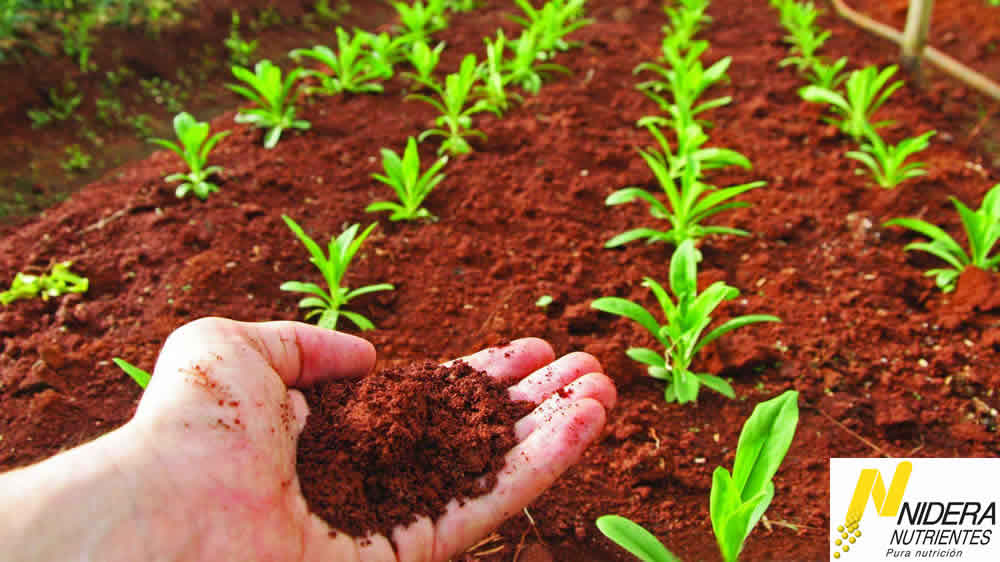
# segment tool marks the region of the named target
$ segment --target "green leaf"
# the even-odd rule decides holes
[[[766,322],[781,322],[781,319],[772,315],[762,315],[756,314],[754,315],[746,315],[731,319],[725,322],[710,332],[699,342],[695,348],[696,352],[716,339],[724,334],[744,326],[755,323]]]
[[[699,379],[700,383],[725,396],[732,399],[736,397],[735,392],[731,385],[723,379],[714,375],[708,374],[694,374]]]
[[[635,361],[656,367],[665,367],[666,363],[664,357],[660,354],[648,348],[634,347],[626,350],[626,355]]]
[[[644,562],[681,562],[678,558],[668,550],[649,532],[637,524],[623,517],[615,515],[606,515],[597,519],[596,524],[599,530],[606,536],[620,546]]]
[[[777,397],[757,405],[749,419],[745,423],[739,439],[733,471],[733,480],[743,502],[764,491],[781,464],[792,442],[799,416],[797,403],[798,393],[790,390]]]
[[[145,389],[148,385],[151,379],[151,374],[135,366],[120,358],[116,357],[111,360],[135,381],[141,388]]]
[[[646,309],[631,301],[624,299],[613,297],[606,297],[597,299],[590,304],[592,308],[605,312],[625,317],[638,323],[654,335],[658,333],[660,326],[653,316]]]

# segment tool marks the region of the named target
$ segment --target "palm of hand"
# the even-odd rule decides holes
[[[357,377],[369,372],[374,362],[374,349],[365,340],[292,322],[248,324],[205,318],[182,328],[170,336],[158,361],[154,376],[132,423],[145,435],[157,455],[150,481],[157,483],[169,532],[178,534],[164,541],[178,546],[177,559],[242,560],[442,561],[467,548],[529,502],[577,459],[602,428],[606,411],[615,401],[614,387],[591,356],[577,353],[555,361],[550,347],[539,339],[517,340],[506,354],[481,352],[465,358],[470,364],[505,382],[511,381],[511,397],[542,404],[514,426],[520,444],[510,452],[495,491],[460,506],[454,500],[435,523],[426,518],[393,532],[394,547],[383,535],[360,539],[332,532],[325,522],[310,513],[301,492],[295,468],[297,440],[309,411],[300,392],[291,388],[334,377]],[[568,384],[574,392],[554,394]]]

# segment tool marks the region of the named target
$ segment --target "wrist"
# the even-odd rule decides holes
[[[84,445],[60,454],[35,465],[0,475],[0,504],[13,508],[0,516],[0,544],[11,545],[9,552],[18,552],[19,561],[81,559],[113,561],[163,559],[157,551],[163,539],[155,534],[163,530],[154,520],[163,515],[163,507],[168,500],[158,471],[156,459],[149,458],[150,447],[141,447],[143,437],[133,424],[126,425]]]

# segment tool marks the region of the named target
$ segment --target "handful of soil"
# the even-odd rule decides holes
[[[328,383],[304,391],[311,411],[299,442],[297,462],[302,491],[310,509],[335,528],[357,537],[378,533],[389,536],[393,526],[413,523],[420,514],[436,520],[452,498],[467,499],[485,494],[494,487],[506,453],[517,444],[512,425],[535,407],[531,402],[512,402],[505,386],[461,361],[448,368],[429,362],[391,369],[361,379]]]

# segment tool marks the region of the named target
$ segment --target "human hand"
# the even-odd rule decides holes
[[[463,359],[471,365],[510,385],[511,398],[541,404],[514,426],[519,445],[506,455],[507,464],[493,492],[460,504],[454,499],[436,522],[424,517],[406,528],[397,527],[390,537],[354,538],[332,530],[309,510],[302,496],[295,467],[297,438],[305,426],[308,408],[300,391],[293,389],[329,379],[363,376],[373,368],[375,349],[363,339],[295,322],[241,323],[209,317],[185,325],[169,337],[156,364],[155,373],[132,421],[122,428],[136,444],[148,451],[142,479],[154,488],[142,492],[161,500],[143,502],[156,507],[143,527],[149,539],[146,548],[168,559],[241,560],[443,561],[463,551],[529,503],[579,458],[583,450],[598,436],[616,399],[615,387],[592,356],[577,352],[555,360],[551,347],[540,339],[521,339],[510,344],[510,354],[480,352]],[[572,393],[555,394],[565,386],[573,389]],[[567,415],[551,416],[557,409]]]

